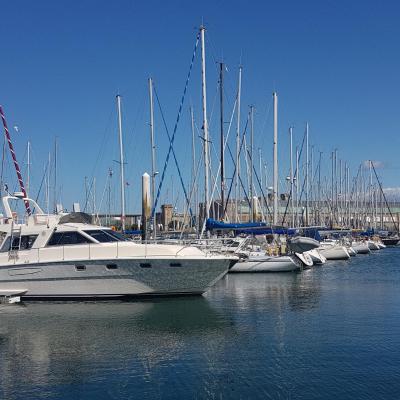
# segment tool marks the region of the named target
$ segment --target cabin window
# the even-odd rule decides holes
[[[3,245],[0,251],[3,252],[7,252],[11,250],[27,250],[31,249],[38,236],[39,235],[22,235],[21,237],[17,236],[13,237],[12,244],[11,246],[11,236],[8,236]]]
[[[151,268],[151,264],[149,263],[140,263],[140,267],[143,268]]]
[[[170,263],[170,267],[181,267],[182,266],[181,263]]]
[[[110,229],[106,230],[103,231],[110,235],[114,237],[120,241],[127,241],[127,240],[121,233],[114,231]]]
[[[85,230],[84,232],[99,242],[102,243],[110,242],[123,241],[124,239],[123,237],[117,234],[111,230]]]
[[[106,268],[109,270],[114,270],[118,268],[117,264],[109,264],[105,266],[107,267]]]
[[[86,270],[86,266],[81,264],[76,264],[78,265],[75,265],[76,270],[79,271],[84,271]]]
[[[47,244],[47,246],[53,246],[74,245],[81,244],[92,243],[89,239],[85,237],[78,232],[74,231],[67,231],[65,232],[54,232],[49,240]]]

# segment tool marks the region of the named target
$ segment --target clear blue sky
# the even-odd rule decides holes
[[[70,208],[73,201],[83,202],[84,176],[97,177],[97,199],[101,198],[109,166],[115,170],[114,185],[117,190],[118,152],[115,95],[119,92],[123,98],[123,114],[128,190],[128,212],[139,211],[140,174],[150,170],[147,82],[149,75],[154,78],[170,131],[173,127],[198,28],[203,20],[207,30],[207,79],[211,137],[218,143],[218,109],[216,101],[217,76],[216,61],[224,60],[227,65],[226,82],[226,122],[236,93],[238,63],[243,65],[243,121],[249,104],[256,106],[256,148],[261,147],[267,163],[271,162],[272,146],[271,92],[277,90],[279,97],[279,120],[281,171],[285,177],[288,163],[288,126],[294,124],[297,143],[303,133],[305,121],[309,121],[311,140],[316,149],[324,152],[325,164],[329,165],[328,154],[337,147],[340,156],[354,168],[365,159],[381,160],[384,166],[378,171],[386,187],[399,187],[399,162],[400,30],[400,5],[394,1],[288,1],[284,2],[202,1],[145,1],[82,1],[77,2],[51,1],[24,1],[2,2],[0,32],[0,103],[4,106],[9,125],[19,127],[19,133],[13,133],[19,160],[23,163],[27,139],[33,143],[32,190],[35,195],[40,184],[48,152],[52,150],[57,135],[59,146],[59,191],[65,207]],[[176,150],[187,182],[191,174],[189,107],[191,102],[195,109],[197,126],[201,127],[201,111],[200,58],[197,56],[180,127],[176,139]],[[157,168],[162,169],[168,144],[159,111],[156,110]],[[170,200],[172,184],[177,195],[178,185],[175,169],[171,163],[162,200]],[[15,182],[14,173],[8,166],[6,175],[9,182]]]

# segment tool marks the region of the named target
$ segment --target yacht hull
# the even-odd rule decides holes
[[[39,264],[4,266],[0,266],[0,290],[17,290],[26,291],[22,298],[101,298],[135,296],[168,296],[188,294],[202,294],[217,281],[225,275],[233,261],[227,258],[188,260],[172,258],[159,260],[155,259],[130,260],[118,259],[44,263]]]

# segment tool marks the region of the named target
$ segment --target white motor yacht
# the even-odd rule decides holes
[[[103,298],[129,296],[201,294],[227,273],[229,268],[238,260],[237,256],[213,255],[191,246],[134,243],[108,228],[91,224],[89,215],[83,213],[57,214],[45,214],[34,200],[23,198],[22,192],[12,196],[3,197],[4,214],[0,218],[0,297],[13,294],[26,298]],[[29,203],[33,214],[26,213],[22,221],[18,222],[16,213],[10,208],[14,200],[18,204]]]

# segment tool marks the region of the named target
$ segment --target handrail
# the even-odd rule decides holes
[[[72,262],[76,260],[97,260],[111,258],[143,259],[149,257],[149,250],[147,245],[141,248],[139,254],[135,252],[135,248],[130,249],[130,246],[126,246],[118,242],[109,242],[106,247],[99,243],[88,243],[84,245],[68,245],[49,247],[34,248],[27,250],[18,250],[13,253],[9,252],[3,254],[8,256],[8,265],[28,265],[34,263],[56,262],[65,261]],[[159,258],[177,258],[184,249],[193,246],[192,242],[185,244],[175,252],[164,252],[159,247],[152,257]],[[204,249],[199,248],[203,251],[203,256],[210,257],[217,248],[216,246]],[[191,257],[197,257],[201,254],[192,254]]]

